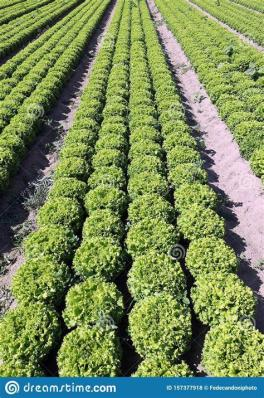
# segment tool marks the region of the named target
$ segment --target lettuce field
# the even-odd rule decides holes
[[[0,0],[0,359],[0,376],[130,377],[264,376],[264,34],[261,28],[264,21],[263,0]]]

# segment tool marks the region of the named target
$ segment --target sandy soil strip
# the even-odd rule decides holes
[[[255,292],[259,300],[257,310],[257,327],[264,332],[264,267],[259,265],[264,258],[264,195],[262,183],[252,172],[248,162],[241,157],[238,146],[234,140],[232,135],[225,123],[220,119],[216,108],[211,101],[181,47],[163,20],[155,5],[154,0],[147,0],[153,17],[157,24],[157,28],[160,38],[168,57],[185,105],[193,124],[196,125],[205,142],[205,149],[202,154],[209,177],[210,184],[219,194],[223,198],[220,211],[225,218],[227,227],[226,240],[234,249],[241,260],[239,275]]]
[[[236,35],[245,43],[250,45],[256,49],[262,52],[264,52],[264,47],[258,44],[251,39],[244,35],[238,31],[230,27],[230,26],[223,22],[218,19],[197,5],[191,2],[193,1],[189,0],[184,0],[188,3],[193,7],[200,11],[209,18],[213,20],[230,32]]]
[[[114,0],[109,7],[104,16],[101,22],[95,31],[86,48],[83,56],[78,66],[74,71],[72,76],[65,86],[59,100],[51,112],[44,121],[44,127],[41,133],[28,153],[5,195],[0,198],[0,226],[1,230],[0,237],[0,254],[11,255],[13,261],[6,273],[0,280],[0,285],[9,285],[13,275],[19,267],[24,261],[23,255],[17,250],[16,250],[12,241],[12,228],[29,220],[34,221],[35,216],[34,212],[27,212],[22,205],[23,200],[22,195],[31,183],[39,177],[47,177],[51,175],[57,164],[59,146],[55,152],[51,149],[51,145],[58,142],[58,131],[61,131],[59,139],[63,139],[74,122],[74,117],[80,103],[82,93],[88,82],[91,70],[97,54],[103,42],[107,29],[110,24],[114,14],[116,1]]]

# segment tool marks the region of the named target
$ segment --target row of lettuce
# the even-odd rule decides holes
[[[39,68],[42,64],[39,62],[47,57],[49,53],[56,47],[56,43],[64,37],[67,32],[73,27],[78,17],[79,20],[86,6],[87,5],[83,4],[70,13],[53,27],[49,29],[38,38],[23,49],[16,55],[2,65],[0,69],[0,97],[1,101],[8,99],[12,99],[11,94],[16,87],[30,72],[33,69],[37,66],[39,72]],[[6,107],[3,106],[3,111],[2,116],[3,119],[1,129],[9,122],[12,117],[12,113],[8,116]],[[30,95],[30,91],[26,93]],[[30,89],[33,90],[34,86]],[[51,60],[51,57],[47,59]],[[32,76],[28,77],[32,79]]]
[[[262,1],[263,0],[250,0],[250,3],[249,0],[231,0],[235,3],[239,4],[248,8],[251,9],[261,12],[264,12],[264,5]]]
[[[132,201],[129,210],[129,219],[132,224],[127,239],[128,252],[140,262],[151,255],[159,273],[165,261],[168,271],[173,273],[174,286],[177,286],[177,277],[182,278],[182,284],[177,290],[184,298],[185,278],[178,263],[176,269],[173,261],[168,257],[167,252],[177,239],[176,229],[165,216],[166,211],[173,217],[174,210],[166,199],[169,189],[163,170],[161,140],[157,118],[149,116],[150,109],[154,115],[157,109],[153,106],[152,85],[145,50],[138,8],[129,1],[119,1],[110,31],[94,67],[73,127],[67,136],[55,174],[55,181],[46,203],[39,212],[37,219],[38,229],[25,242],[25,255],[27,260],[14,277],[12,291],[20,306],[8,313],[1,324],[0,335],[8,329],[8,337],[3,342],[0,351],[3,362],[1,373],[11,375],[42,375],[40,365],[49,352],[61,343],[58,317],[53,307],[59,312],[66,290],[72,285],[66,297],[66,304],[62,316],[69,331],[64,338],[58,353],[58,367],[60,376],[114,376],[120,374],[121,353],[120,342],[116,329],[124,310],[122,296],[112,281],[123,271],[126,263],[123,244],[127,210],[126,173],[129,177],[128,193]],[[176,317],[174,323],[181,335],[177,343],[170,342],[169,354],[175,349],[182,353],[191,334],[190,311],[187,304],[182,301],[180,310],[172,294],[162,293],[152,311],[152,318],[157,310],[162,315],[164,305],[181,317],[186,317],[189,324],[189,335],[185,337],[185,328]],[[136,319],[142,308],[145,313],[145,303],[141,304],[131,314],[131,335],[136,348],[142,345],[147,348],[148,340]],[[142,177],[147,176],[147,156],[160,164],[160,172],[152,173],[153,183],[148,195],[142,196],[146,190]],[[141,375],[156,372],[163,357],[159,357],[158,362],[148,357],[137,372]],[[16,344],[17,355],[13,362],[14,346],[4,356],[5,344],[10,344],[19,329],[25,330]],[[156,220],[150,219],[152,211],[149,205],[163,208],[164,220],[160,219],[154,232]],[[154,322],[149,332],[150,352],[155,348]],[[190,372],[186,364],[182,363],[174,368],[181,375]],[[141,90],[142,78],[146,78],[145,89],[148,93],[147,108]],[[128,155],[128,114],[130,110],[129,126],[132,131],[130,138],[130,150]],[[39,321],[28,319],[34,310]],[[82,240],[80,244],[76,241],[82,226]],[[170,329],[167,336],[172,340],[176,334]],[[146,279],[138,290],[144,294]],[[162,194],[154,193],[161,183]],[[134,282],[139,285],[141,278],[134,276]],[[149,157],[147,145],[152,143]],[[151,291],[153,300],[156,284]],[[121,12],[122,16],[119,33],[118,29]],[[132,35],[130,39],[130,24],[132,23]],[[163,366],[171,367],[169,360]],[[128,159],[132,160],[127,171]],[[164,231],[165,236],[161,238],[159,234]],[[145,56],[141,63],[139,55]],[[155,123],[149,126],[149,119]],[[166,345],[165,335],[162,346]],[[149,135],[145,138],[145,128]],[[159,328],[164,330],[164,322]],[[41,342],[37,343],[41,332]],[[146,219],[145,211],[150,215]],[[152,251],[147,249],[152,244]]]
[[[22,3],[27,0],[1,0],[0,1],[0,9],[4,9],[9,7],[12,6],[13,6],[19,3]]]
[[[0,107],[0,189],[3,190],[7,185],[11,177],[17,170],[30,145],[40,130],[45,113],[49,111],[57,100],[65,83],[70,76],[74,68],[78,62],[88,41],[110,2],[110,0],[99,1],[93,0],[82,4],[67,17],[65,23],[61,23],[59,31],[54,27],[54,34],[50,36],[46,42],[40,38],[40,46],[33,45],[33,50],[30,57],[24,58],[31,53],[27,50],[16,57],[16,63],[11,62],[3,66],[3,75],[1,95],[2,99]]]
[[[91,157],[96,152],[95,147],[100,126],[105,99],[107,85],[118,35],[124,35],[126,30],[128,6],[119,0],[109,31],[93,67],[88,86],[84,92],[79,110],[76,115],[75,123],[67,135],[54,176],[54,183],[46,203],[39,213],[37,219],[38,229],[29,236],[24,244],[26,261],[21,267],[13,279],[12,292],[18,303],[17,308],[7,313],[0,325],[1,344],[0,355],[2,361],[1,374],[11,376],[30,376],[43,375],[45,371],[45,361],[50,352],[61,345],[63,324],[60,314],[64,304],[66,291],[71,287],[66,300],[67,305],[63,314],[66,324],[71,329],[75,324],[79,327],[65,337],[59,358],[60,373],[66,374],[70,366],[73,376],[74,362],[82,361],[86,369],[87,356],[77,350],[85,350],[86,354],[90,343],[94,358],[90,357],[92,372],[96,370],[99,362],[104,367],[102,373],[112,374],[108,364],[104,365],[105,353],[116,355],[116,337],[112,330],[106,331],[100,327],[87,328],[80,326],[89,319],[90,323],[101,321],[92,304],[99,306],[103,316],[104,309],[114,315],[116,306],[122,312],[122,298],[113,284],[107,282],[98,276],[99,271],[94,277],[89,278],[74,261],[77,272],[75,276],[71,266],[74,255],[79,244],[79,238],[85,217],[84,204],[86,194],[88,190],[87,179],[92,183],[92,172]],[[84,228],[96,245],[99,225],[97,221]],[[108,257],[108,247],[104,253],[102,246],[91,259],[96,267],[99,255]],[[101,230],[105,224],[111,230],[111,223],[104,224],[103,214],[98,209],[97,216],[101,218]],[[118,240],[116,237],[111,239],[112,247],[116,247]],[[98,184],[98,180],[95,177],[94,184]],[[96,219],[96,212],[92,213]],[[81,365],[80,372],[84,371]],[[77,368],[76,375],[80,374]],[[83,282],[77,284],[83,278]]]
[[[43,33],[40,37],[29,44],[18,53],[0,67],[0,100],[3,101],[12,91],[19,81],[23,80],[25,77],[50,50],[55,46],[56,42],[62,38],[69,29],[73,26],[75,22],[74,18],[80,18],[81,13],[85,6],[85,4],[78,6],[60,21]],[[68,30],[63,30],[64,26]],[[77,1],[74,5],[78,5]]]
[[[47,28],[71,10],[77,5],[83,2],[83,0],[71,0],[66,2],[62,0],[56,0],[55,2],[49,3],[41,8],[33,11],[25,15],[23,15],[0,26],[0,60],[18,50],[26,44],[30,40],[38,36],[41,31]]]
[[[112,61],[112,67],[108,74],[107,79],[104,70],[94,70],[97,75],[93,77],[96,84],[104,79],[106,90],[105,101],[101,96],[101,89],[96,93],[89,92],[89,98],[84,113],[94,121],[101,113],[102,121],[92,160],[92,173],[88,180],[88,191],[84,199],[84,204],[87,216],[84,224],[81,244],[75,254],[73,261],[73,268],[84,282],[73,287],[69,292],[66,298],[66,308],[64,314],[64,318],[69,327],[78,326],[65,337],[58,355],[59,375],[64,376],[116,376],[120,374],[121,369],[121,347],[119,335],[117,331],[119,322],[124,314],[124,305],[122,295],[113,282],[125,269],[125,255],[123,242],[126,223],[125,213],[127,208],[126,179],[128,136],[126,105],[129,97],[129,49],[130,41],[131,9],[129,1],[125,1],[118,35]],[[88,91],[92,90],[90,81]],[[98,114],[98,105],[100,109]]]
[[[11,7],[4,11],[2,11],[2,14],[0,18],[0,23],[1,25],[7,23],[12,20],[13,20],[20,16],[31,12],[32,11],[37,10],[41,7],[46,5],[52,2],[54,0],[39,0],[39,1],[33,3],[29,1],[26,2],[21,4],[17,4]]]
[[[190,6],[185,0],[162,1],[157,0],[156,4],[163,15],[170,28],[186,53],[199,76],[200,80],[204,85],[210,97],[215,104],[221,116],[225,121],[232,132],[240,148],[241,153],[250,163],[253,171],[260,177],[264,178],[264,114],[263,110],[264,62],[262,53],[241,41],[238,37],[224,29],[216,22],[204,17],[203,13]]]
[[[208,12],[212,15],[228,25],[232,28],[239,32],[244,34],[260,45],[264,45],[264,33],[259,28],[259,27],[263,21],[263,14],[258,14],[253,11],[241,7],[229,0],[221,0],[219,5],[215,2],[208,0],[191,0],[191,2],[199,6],[203,9]]]
[[[263,336],[247,320],[253,320],[256,302],[252,292],[236,277],[237,257],[224,241],[225,229],[224,221],[217,213],[217,196],[207,184],[207,176],[202,167],[198,145],[191,135],[184,116],[184,111],[145,1],[119,0],[109,31],[96,60],[73,127],[67,135],[54,176],[55,180],[46,203],[38,213],[37,222],[39,228],[28,237],[24,245],[26,260],[13,279],[12,290],[19,306],[7,313],[0,325],[1,375],[41,375],[48,355],[59,347],[57,362],[60,376],[115,376],[121,374],[121,348],[118,325],[124,311],[123,297],[113,282],[129,265],[126,250],[132,260],[132,266],[128,274],[128,287],[135,304],[129,316],[128,332],[135,348],[143,359],[134,376],[191,376],[192,372],[183,359],[192,342],[192,328],[190,302],[184,273],[177,259],[181,241],[189,242],[185,264],[195,279],[191,294],[194,311],[199,319],[211,328],[206,337],[203,353],[203,364],[206,371],[212,376],[257,376],[263,373],[261,350],[264,344]],[[61,325],[67,328],[66,336],[62,337]]]
[[[175,225],[175,217],[174,210],[169,200],[170,190],[166,174],[166,157],[162,145],[163,137],[160,128],[149,61],[147,55],[145,39],[139,4],[138,0],[132,10],[130,81],[129,123],[130,131],[130,142],[128,176],[128,192],[130,200],[128,211],[129,228],[126,241],[127,249],[132,259],[132,266],[128,275],[128,286],[135,304],[129,316],[129,332],[134,347],[143,360],[136,371],[135,376],[158,376],[169,375],[182,376],[192,374],[186,363],[181,360],[181,356],[187,349],[192,334],[191,325],[191,315],[188,301],[186,297],[186,283],[184,274],[179,263],[175,263],[170,257],[169,253],[179,240],[179,235]],[[159,99],[165,110],[167,106],[167,99],[169,88],[161,75],[162,89]]]
[[[235,253],[224,241],[225,233],[224,221],[217,213],[217,196],[207,184],[206,175],[201,166],[197,144],[190,135],[173,79],[169,70],[146,5],[144,1],[140,1],[150,67],[152,72],[152,76],[162,135],[164,140],[163,144],[166,154],[168,170],[168,176],[174,191],[175,208],[178,214],[177,223],[180,234],[189,243],[185,261],[187,268],[194,278],[195,282],[190,294],[194,312],[203,324],[211,327],[206,337],[202,355],[202,363],[206,372],[213,376],[258,376],[263,374],[263,365],[261,365],[261,353],[264,342],[264,336],[255,329],[253,324],[256,306],[256,300],[252,292],[235,274],[238,263]],[[171,318],[170,314],[166,324],[170,325]],[[166,349],[162,346],[160,353],[165,353]],[[161,101],[166,92],[166,102]],[[185,320],[186,334],[189,326]],[[158,336],[158,341],[163,337]]]

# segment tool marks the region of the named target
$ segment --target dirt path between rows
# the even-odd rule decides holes
[[[198,129],[203,138],[205,145],[205,149],[202,154],[209,177],[209,183],[219,194],[223,200],[220,207],[220,213],[226,218],[226,240],[234,249],[241,260],[239,275],[254,291],[258,298],[258,302],[256,318],[256,326],[264,332],[264,268],[259,264],[264,258],[264,191],[260,180],[252,172],[248,162],[241,157],[238,146],[226,124],[221,120],[216,109],[191,66],[180,45],[166,25],[153,0],[147,0],[153,18],[156,23],[159,36],[172,68],[176,82],[181,93],[186,111],[191,124]]]
[[[15,246],[12,237],[12,228],[28,221],[34,221],[35,216],[35,212],[28,212],[23,205],[23,196],[30,184],[40,177],[49,177],[56,167],[58,159],[58,152],[69,129],[73,123],[75,114],[79,106],[82,94],[89,80],[90,73],[97,54],[103,42],[103,40],[113,17],[115,9],[116,1],[114,0],[108,8],[101,22],[90,39],[83,56],[79,64],[73,73],[72,76],[65,86],[57,103],[44,120],[44,126],[36,141],[29,151],[21,166],[19,171],[11,183],[10,187],[6,192],[4,196],[0,197],[0,226],[1,230],[0,237],[0,254],[6,256],[11,257],[11,262],[7,270],[4,275],[0,280],[0,286],[9,286],[13,275],[24,260],[22,253]]]
[[[209,18],[213,20],[230,32],[234,34],[240,38],[245,43],[250,45],[259,51],[264,52],[264,47],[258,44],[248,37],[236,30],[232,28],[227,24],[221,21],[202,8],[195,4],[190,0],[184,0],[188,3],[193,7],[200,11],[201,12]]]

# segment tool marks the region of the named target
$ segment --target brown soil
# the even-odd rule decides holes
[[[67,132],[73,123],[74,117],[81,100],[81,96],[89,80],[90,73],[97,54],[101,46],[109,25],[114,14],[116,1],[113,1],[107,10],[101,22],[95,31],[86,48],[82,59],[65,86],[57,103],[51,112],[47,116],[43,122],[43,128],[37,139],[22,163],[18,173],[12,180],[9,188],[0,199],[0,215],[1,219],[0,223],[1,227],[0,240],[0,254],[11,256],[13,261],[0,281],[1,285],[9,286],[11,281],[12,277],[24,260],[23,253],[15,247],[12,238],[12,228],[29,220],[34,220],[35,216],[34,212],[27,212],[23,206],[23,195],[31,183],[40,177],[47,177],[51,175],[55,168],[58,160],[58,151]],[[50,147],[59,142],[60,145],[56,145],[55,150]]]
[[[262,52],[264,52],[264,47],[258,44],[251,39],[234,29],[232,28],[227,24],[221,21],[212,15],[208,12],[203,9],[196,4],[192,3],[192,1],[190,0],[186,0],[189,4],[195,8],[200,11],[209,18],[215,21],[220,25],[230,32],[236,35],[245,43],[250,45],[256,49]]]
[[[209,177],[209,184],[220,195],[220,214],[226,219],[226,241],[235,251],[240,258],[239,276],[253,289],[258,299],[256,318],[256,326],[259,330],[264,331],[264,269],[258,265],[264,258],[264,195],[262,183],[252,172],[248,162],[241,157],[238,146],[234,140],[231,132],[219,116],[216,108],[203,87],[182,48],[166,25],[153,0],[147,0],[153,18],[156,23],[157,30],[180,91],[188,119],[194,130],[198,130],[204,141],[205,147],[201,154]],[[195,338],[199,340],[192,346],[193,356],[192,361],[196,361],[201,350],[204,330],[199,329]],[[200,366],[196,363],[196,367],[200,371]],[[188,355],[192,358],[192,352]]]

